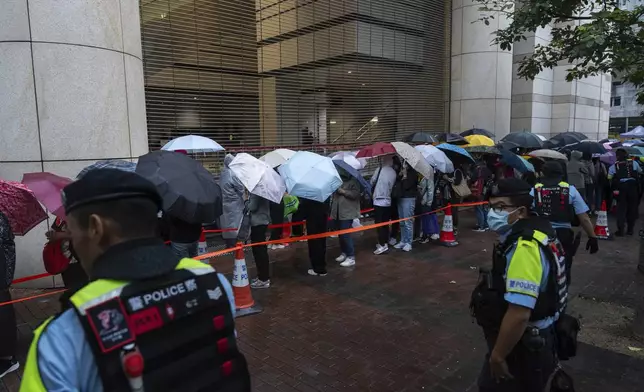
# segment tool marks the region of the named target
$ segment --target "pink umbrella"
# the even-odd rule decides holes
[[[14,235],[23,236],[41,222],[47,219],[47,214],[36,198],[33,192],[23,184],[16,182],[0,180],[0,209],[8,218]]]
[[[23,175],[22,183],[32,190],[38,200],[54,215],[63,219],[65,219],[65,215],[61,197],[61,190],[73,180],[67,178],[58,176],[54,174],[46,172],[36,172],[34,173],[27,173]]]

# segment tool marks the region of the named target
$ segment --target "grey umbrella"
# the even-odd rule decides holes
[[[511,142],[515,144],[519,147],[527,149],[539,149],[543,147],[543,143],[539,137],[535,134],[528,131],[522,131],[520,132],[514,132],[507,135],[500,140],[503,142]]]
[[[190,223],[209,223],[217,219],[222,213],[222,198],[221,189],[213,177],[200,163],[181,153],[165,151],[155,151],[140,157],[135,172],[154,183],[163,201],[164,211],[169,215]]]

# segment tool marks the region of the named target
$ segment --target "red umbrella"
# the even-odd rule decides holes
[[[38,200],[54,215],[63,219],[65,219],[65,215],[61,197],[61,190],[67,185],[73,181],[68,178],[58,176],[54,174],[46,172],[37,172],[35,173],[28,173],[23,175],[22,183],[32,190]]]
[[[23,184],[16,182],[0,180],[0,209],[8,218],[14,234],[20,236],[24,235],[41,222],[47,219],[47,214],[36,198],[33,192]]]
[[[396,150],[391,143],[377,142],[377,143],[363,147],[362,149],[357,152],[356,158],[369,158],[381,156],[391,154],[395,154]]]

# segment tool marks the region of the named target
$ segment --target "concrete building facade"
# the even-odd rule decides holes
[[[492,44],[493,32],[508,23],[497,16],[490,27],[479,21],[479,5],[469,0],[69,0],[4,0],[0,7],[0,177],[19,181],[25,172],[47,171],[72,178],[85,166],[103,158],[133,159],[183,134],[200,134],[215,139],[232,151],[269,149],[276,146],[292,146],[323,151],[350,148],[377,140],[398,140],[415,131],[459,132],[476,126],[496,132],[497,140],[509,132],[527,129],[546,136],[569,130],[584,132],[594,139],[606,136],[611,79],[603,76],[570,83],[564,81],[566,65],[542,72],[533,82],[516,78],[517,61],[550,38],[548,29],[541,29],[508,52]],[[18,277],[42,272],[41,253],[47,221],[18,241]],[[58,281],[48,278],[33,284],[46,286]]]

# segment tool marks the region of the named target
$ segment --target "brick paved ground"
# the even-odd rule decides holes
[[[337,239],[330,239],[327,259],[330,263],[329,276],[322,278],[305,275],[308,267],[306,243],[296,244],[289,249],[271,252],[273,263],[273,288],[256,293],[256,299],[266,307],[263,314],[240,319],[237,323],[241,348],[249,360],[255,391],[417,391],[456,392],[476,390],[475,382],[484,354],[481,332],[471,319],[467,307],[471,290],[477,279],[477,267],[489,262],[493,236],[462,230],[460,247],[450,249],[430,244],[416,246],[411,253],[395,252],[380,256],[372,256],[373,234],[369,232],[357,240],[357,267],[350,269],[338,268],[332,260],[337,254]],[[628,306],[644,295],[644,279],[634,271],[640,242],[635,237],[611,242],[602,242],[600,256],[588,256],[584,251],[575,259],[573,294]],[[620,392],[641,391],[644,380],[644,361],[582,343],[578,358],[565,364],[574,377],[580,392]],[[52,300],[35,300],[18,305],[21,357],[22,362],[34,327],[56,308]],[[5,378],[0,390],[16,391],[19,381],[17,374]],[[216,263],[223,272],[229,272],[231,263],[223,260]]]

